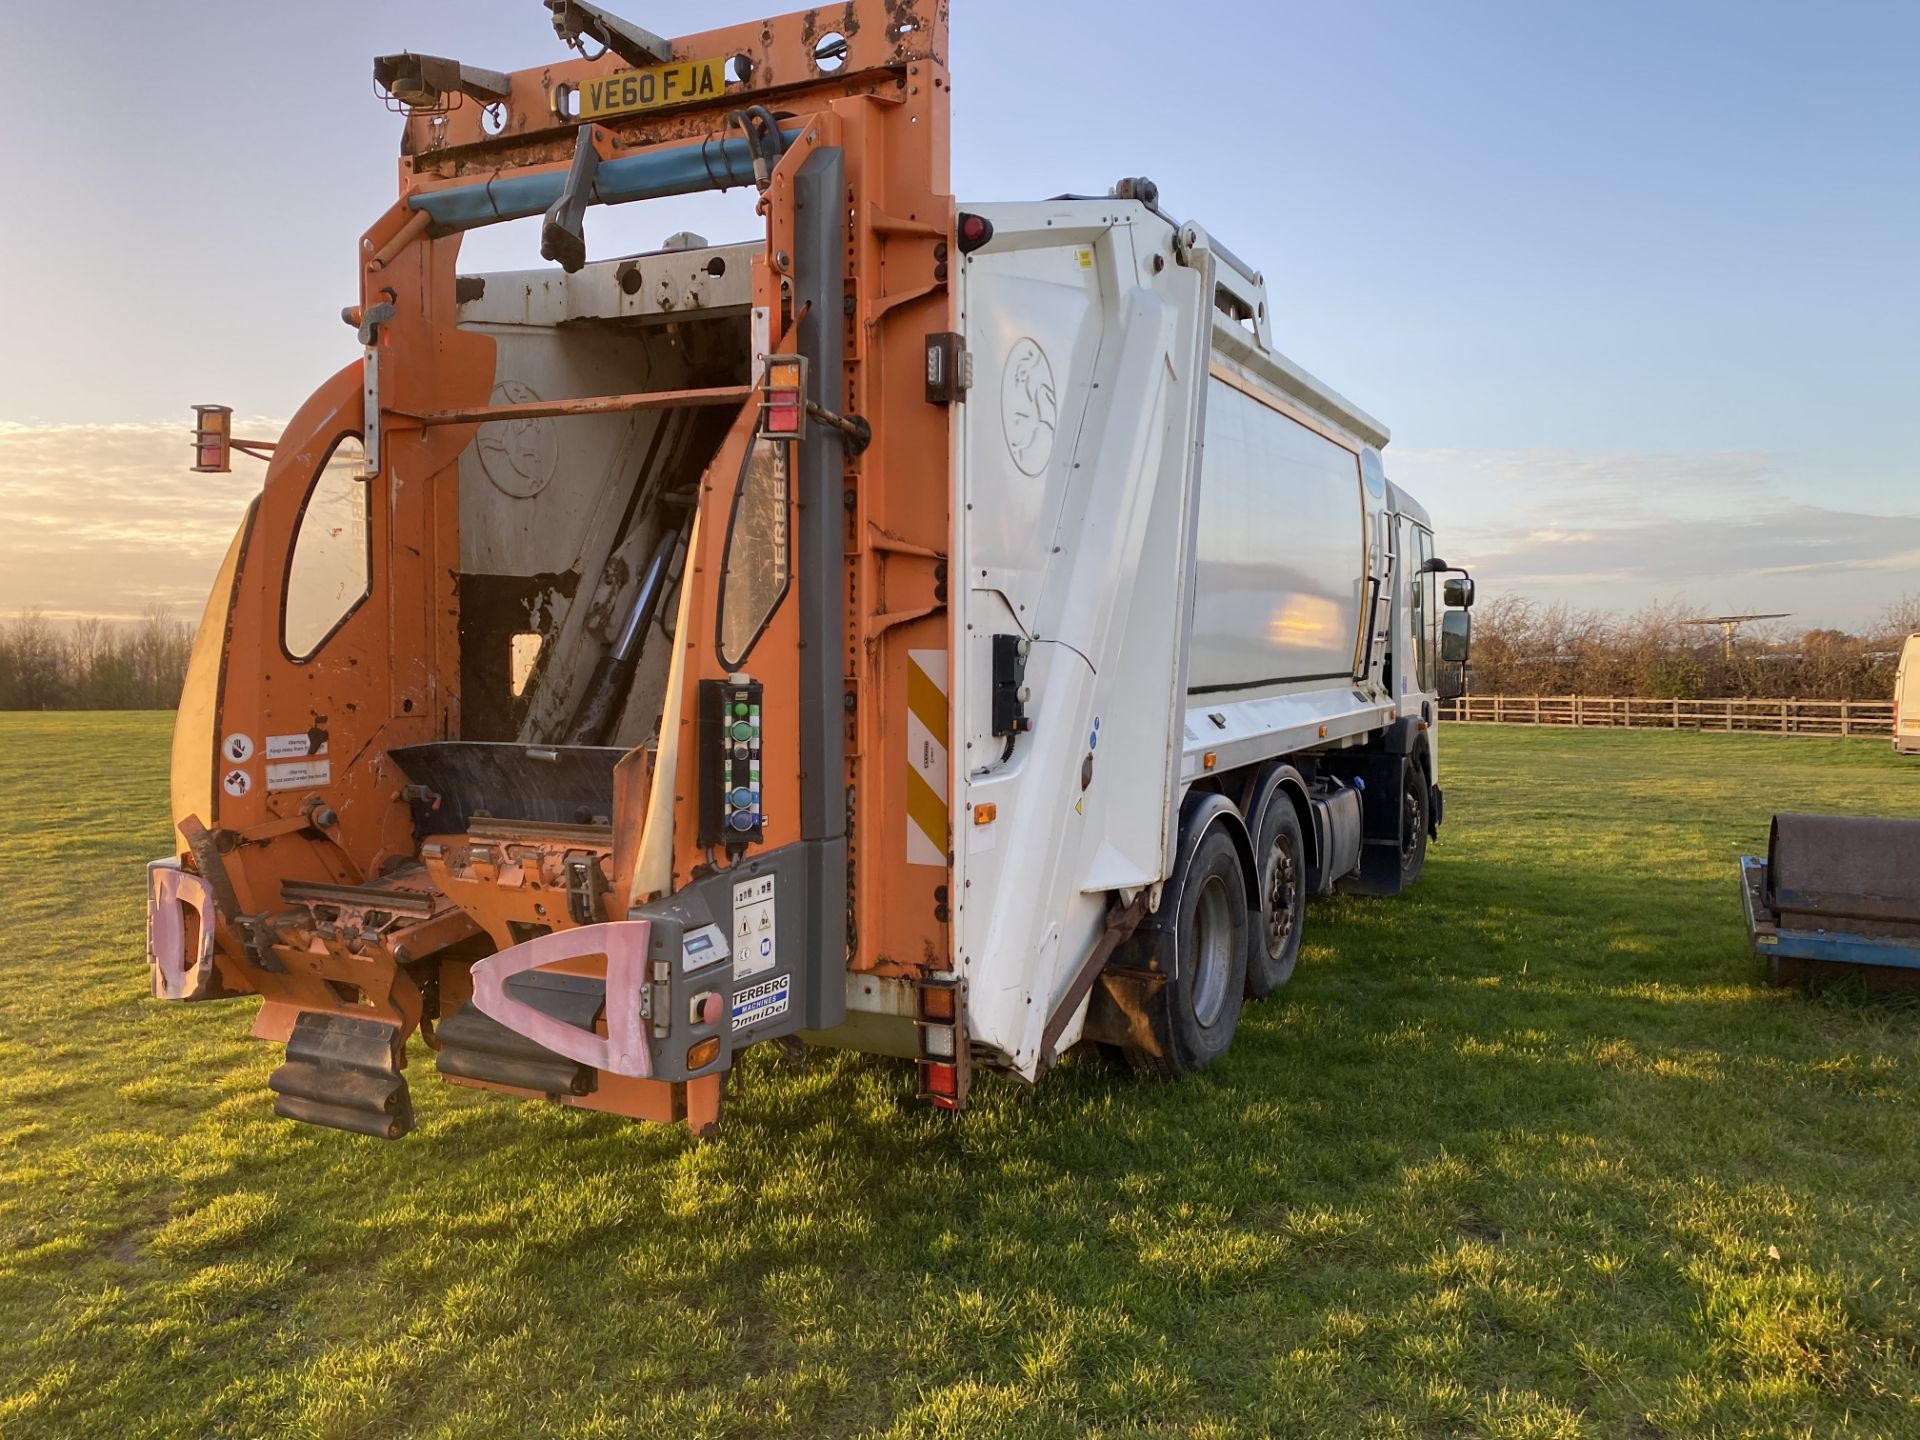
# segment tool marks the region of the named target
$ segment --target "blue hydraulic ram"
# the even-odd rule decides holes
[[[1920,821],[1786,814],[1774,816],[1767,859],[1741,858],[1744,902],[1751,944],[1778,983],[1815,982],[1852,976],[1877,989],[1920,990]]]
[[[590,197],[594,204],[618,204],[753,185],[755,179],[751,151],[745,138],[738,135],[652,150],[600,162]],[[545,213],[560,199],[568,177],[565,168],[537,174],[517,174],[415,195],[408,204],[431,217],[430,233],[439,236]],[[798,129],[781,132],[788,146],[802,133]]]

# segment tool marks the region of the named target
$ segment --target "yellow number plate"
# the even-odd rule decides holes
[[[579,88],[579,117],[583,120],[600,119],[715,98],[724,93],[726,60],[714,59],[675,63],[647,69],[619,71],[584,81]]]

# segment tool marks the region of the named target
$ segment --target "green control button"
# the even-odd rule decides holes
[[[743,719],[747,718],[751,712],[750,706],[745,702],[739,702],[734,706],[733,711],[734,715],[738,718]]]
[[[755,734],[754,727],[746,723],[739,723],[732,727],[732,736],[734,740],[742,742],[751,740]]]

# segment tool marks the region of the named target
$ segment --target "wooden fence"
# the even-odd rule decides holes
[[[1784,699],[1717,699],[1675,700],[1617,697],[1472,696],[1442,705],[1441,718],[1458,723],[1572,727],[1692,730],[1779,735],[1889,739],[1893,732],[1894,702]]]

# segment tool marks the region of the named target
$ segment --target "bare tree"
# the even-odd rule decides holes
[[[34,609],[21,612],[6,628],[5,641],[7,656],[4,693],[7,708],[30,710],[58,708],[67,696],[67,659],[62,641],[42,611]]]
[[[1675,606],[1652,606],[1630,615],[1578,610],[1563,604],[1542,604],[1519,595],[1491,596],[1477,611],[1471,687],[1478,694],[1636,696],[1669,699],[1764,697],[1880,699],[1892,692],[1892,648],[1882,640],[1834,630],[1817,630],[1798,635],[1763,627],[1746,630],[1729,650],[1721,634],[1684,624],[1689,613]]]
[[[60,627],[32,609],[0,625],[0,709],[172,709],[178,702],[192,640],[191,628],[158,606],[131,626],[90,618]]]
[[[1874,638],[1883,642],[1897,644],[1909,635],[1920,634],[1920,592],[1905,594],[1888,605],[1876,624]]]

